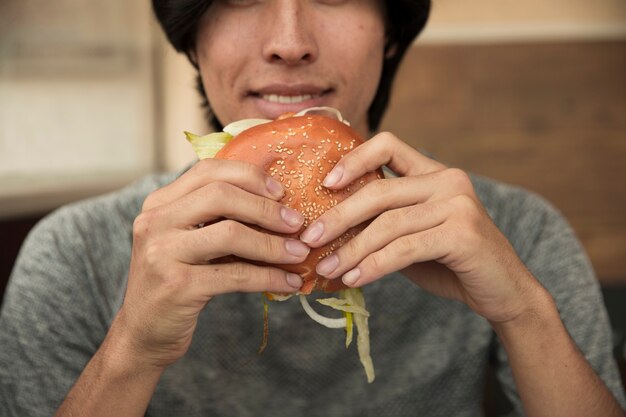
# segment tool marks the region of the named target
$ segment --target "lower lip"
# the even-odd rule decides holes
[[[324,93],[298,103],[287,103],[271,102],[260,96],[248,96],[256,106],[257,110],[262,117],[270,119],[275,119],[285,113],[292,112],[296,113],[306,108],[331,105],[329,103],[329,96],[332,92],[326,92]]]

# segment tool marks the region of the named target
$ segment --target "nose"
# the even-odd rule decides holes
[[[263,57],[270,63],[281,63],[292,66],[310,63],[317,59],[318,51],[314,30],[314,11],[310,9],[306,2],[299,0],[276,0],[268,18],[267,34],[263,47]]]

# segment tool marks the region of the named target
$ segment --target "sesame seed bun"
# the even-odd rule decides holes
[[[228,143],[216,154],[216,158],[250,162],[262,168],[270,175],[281,182],[285,190],[281,203],[302,213],[305,219],[303,228],[295,234],[281,236],[297,238],[304,229],[330,208],[336,205],[371,181],[383,177],[382,171],[368,173],[341,190],[333,191],[323,186],[322,182],[341,157],[363,143],[363,139],[351,127],[335,119],[320,115],[283,117],[271,122],[255,126],[244,131]],[[304,263],[293,265],[276,265],[284,270],[298,274],[304,279],[300,292],[306,294],[319,290],[332,292],[347,288],[340,279],[328,280],[318,275],[315,271],[317,263],[361,231],[366,225],[362,224],[348,230],[346,233],[323,247],[312,249]]]

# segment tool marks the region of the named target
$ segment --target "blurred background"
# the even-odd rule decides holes
[[[510,0],[434,0],[432,17],[424,34],[409,52],[396,83],[393,100],[382,125],[416,147],[427,151],[446,163],[537,191],[558,207],[571,221],[589,254],[600,279],[615,331],[616,355],[623,365],[626,307],[626,0],[529,0],[522,2]],[[184,57],[173,53],[154,22],[149,1],[1,0],[0,11],[0,294],[4,287],[22,239],[35,222],[59,205],[118,188],[149,172],[179,170],[195,159],[181,131],[208,132],[195,87],[195,74]]]

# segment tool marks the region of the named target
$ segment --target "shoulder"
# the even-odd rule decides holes
[[[155,174],[144,177],[121,189],[107,194],[83,200],[61,207],[47,216],[35,226],[27,238],[24,246],[24,250],[62,250],[67,257],[84,255],[85,249],[93,254],[103,250],[107,251],[118,246],[131,237],[133,220],[140,213],[143,202],[148,194],[172,181],[178,174]]]
[[[74,248],[81,245],[89,245],[93,249],[114,244],[116,240],[122,237],[130,236],[134,219],[140,213],[143,202],[148,194],[174,180],[178,174],[156,174],[144,177],[121,189],[110,193],[76,202],[59,208],[42,219],[32,230],[25,243],[25,247],[42,246],[51,243],[59,244],[61,248]]]
[[[582,250],[572,228],[559,210],[543,197],[529,190],[477,175],[470,174],[477,195],[498,227],[507,237],[516,250],[522,260],[527,261],[535,254],[537,244],[546,240],[561,240],[566,241],[576,246],[576,250]]]
[[[478,197],[496,223],[502,223],[502,226],[511,226],[511,223],[519,223],[520,220],[530,221],[534,224],[542,224],[545,219],[553,216],[562,217],[556,208],[543,197],[527,189],[502,182],[474,174],[470,174],[471,179]]]
[[[151,192],[167,184],[176,178],[176,174],[157,174],[147,176],[119,190],[110,193],[76,202],[62,207],[43,219],[33,231],[57,229],[62,225],[64,230],[73,230],[77,227],[92,232],[102,229],[112,229],[134,219],[140,212],[144,200]]]

